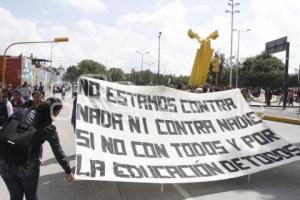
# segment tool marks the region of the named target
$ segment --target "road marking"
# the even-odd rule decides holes
[[[172,184],[175,189],[185,198],[190,200],[194,200],[194,198],[187,192],[178,184]]]

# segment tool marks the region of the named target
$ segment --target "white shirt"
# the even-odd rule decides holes
[[[13,107],[10,101],[8,101],[7,100],[6,105],[8,116],[9,118],[13,113]],[[2,128],[2,126],[0,126],[0,131]]]
[[[10,101],[7,101],[7,105],[6,103],[8,116],[9,118],[13,113],[13,107]]]
[[[29,87],[24,87],[20,88],[20,90],[22,97],[30,97],[31,95],[31,91]]]

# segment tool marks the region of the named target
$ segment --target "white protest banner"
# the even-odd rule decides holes
[[[201,94],[191,93],[161,86],[129,86],[83,77],[79,82],[77,105],[76,150],[76,179],[83,180],[117,181],[128,182],[163,183],[184,183],[212,181],[232,178],[254,173],[284,164],[299,160],[300,149],[281,138],[254,113],[244,100],[238,89],[220,92]]]

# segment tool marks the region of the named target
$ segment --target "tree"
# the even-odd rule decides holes
[[[66,72],[64,76],[64,80],[68,81],[73,82],[77,81],[78,76],[79,78],[80,73],[77,67],[75,66],[71,66],[69,67],[68,67]]]
[[[172,80],[172,84],[176,87],[179,85],[183,86],[187,86],[188,85],[189,77],[190,76],[181,75],[177,77],[174,77],[173,82]]]
[[[131,81],[132,83],[137,84],[139,79],[139,75],[138,72],[135,71],[134,68],[132,68],[130,73],[129,73],[127,77],[129,78],[127,80]]]
[[[291,74],[293,75],[289,75],[288,84],[289,87],[299,87],[300,84],[298,80],[298,74]]]
[[[143,71],[142,77],[143,79],[143,84],[146,85],[152,85],[154,84],[155,76],[150,70],[147,70]]]
[[[89,74],[106,74],[106,70],[104,65],[95,61],[87,59],[86,60],[82,60],[77,66],[80,73],[80,75]]]
[[[284,76],[284,64],[279,59],[268,54],[263,53],[256,56],[247,58],[244,62],[242,67],[239,72],[239,80],[240,86],[245,87],[261,87],[266,88],[264,87],[278,88],[283,86]]]
[[[125,75],[123,71],[121,70],[123,69],[117,68],[110,68],[108,72],[109,79],[114,82],[118,81],[122,81],[125,80]]]

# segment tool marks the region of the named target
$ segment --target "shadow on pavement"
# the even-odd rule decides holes
[[[248,180],[248,176],[218,181],[211,182],[184,184],[180,184],[183,189],[195,200],[202,199],[200,200],[212,199],[220,199],[224,200],[247,199],[251,200],[253,199],[276,200],[300,200],[300,175],[299,171],[300,167],[300,161],[296,161],[288,164],[273,168],[251,175],[249,182]],[[296,147],[300,147],[300,143],[295,143]],[[258,198],[253,198],[255,196]]]
[[[212,182],[189,184],[181,184],[182,188],[192,197],[196,200],[201,199],[211,199],[210,197],[206,198],[200,198],[208,195],[217,196],[214,194],[222,193],[220,197],[224,200],[247,199],[252,200],[254,196],[257,196],[257,199],[272,200],[300,200],[300,192],[299,188],[300,184],[300,177],[299,173],[300,165],[300,161],[289,164],[264,171],[256,174],[252,174],[249,183],[248,180],[248,176],[220,181]],[[234,191],[234,198],[225,195],[226,193],[231,194],[230,191]],[[221,199],[216,197],[212,199]]]
[[[300,160],[293,163],[255,174],[252,174],[249,183],[247,176],[227,180],[211,182],[187,184],[180,184],[190,198],[195,200],[210,199],[234,200],[243,199],[247,199],[252,200],[255,195],[257,199],[272,200],[298,200],[300,196],[300,176],[298,170],[300,167]],[[135,200],[181,200],[186,199],[175,188],[172,184],[165,184],[163,192],[161,192],[161,184],[155,184],[123,183],[94,181],[77,181],[71,184],[67,184],[64,180],[65,173],[58,173],[42,176],[41,175],[38,193],[41,200],[51,200],[55,199],[64,200]]]
[[[299,171],[300,167],[300,160],[292,163],[271,169],[251,175],[250,181],[248,181],[248,176],[219,181],[199,183],[183,184],[179,184],[187,195],[180,193],[172,184],[165,184],[163,192],[161,192],[161,184],[148,184],[113,182],[89,181],[78,181],[68,185],[64,180],[65,173],[61,173],[46,175],[40,177],[39,192],[39,196],[41,200],[51,200],[55,199],[64,200],[115,200],[176,200],[181,200],[190,198],[194,200],[227,200],[253,199],[276,200],[300,200],[300,175]],[[42,165],[48,165],[56,162],[55,158],[44,161]],[[75,155],[70,155],[68,159],[75,159]],[[298,143],[294,145],[300,146]]]
[[[57,161],[55,157],[54,156],[53,158],[43,161],[41,165],[44,166],[52,164],[57,164]],[[76,156],[74,153],[73,155],[67,156],[67,158],[69,161],[74,160],[75,160]]]
[[[40,178],[38,191],[39,199],[42,200],[108,200],[128,200],[133,199],[137,200],[158,199],[162,199],[179,200],[183,199],[182,197],[176,190],[172,185],[165,185],[162,193],[160,184],[148,184],[126,183],[109,182],[93,181],[77,181],[71,184],[67,184],[64,180],[65,173],[58,173],[42,176]]]
[[[67,184],[64,179],[66,173],[56,173],[58,174],[53,174],[42,176],[40,178],[38,191],[39,199],[42,200],[96,200],[121,199],[119,191],[114,182],[84,181],[77,181],[71,184]]]

